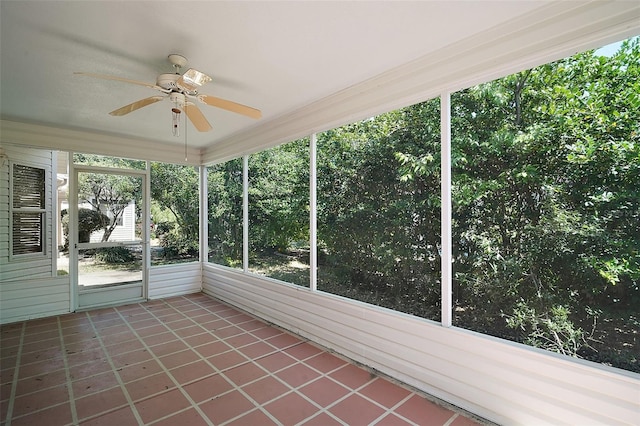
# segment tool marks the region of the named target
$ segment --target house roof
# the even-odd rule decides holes
[[[176,52],[189,59],[186,68],[193,67],[214,78],[200,92],[259,108],[263,118],[257,120],[200,103],[200,108],[214,129],[200,133],[190,124],[186,129],[190,163],[221,160],[432,97],[444,90],[453,90],[640,33],[640,3],[636,1],[445,1],[325,2],[227,1],[205,2],[89,1],[1,1],[0,6],[0,110],[4,140],[14,139],[24,143],[43,143],[63,148],[150,158],[184,160],[175,154],[185,147],[185,133],[175,138],[171,130],[171,102],[166,99],[118,118],[108,114],[111,110],[160,92],[141,85],[77,75],[73,72],[106,74],[154,84],[157,74],[174,72],[166,56]]]

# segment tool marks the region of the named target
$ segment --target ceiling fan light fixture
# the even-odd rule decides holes
[[[212,78],[205,74],[197,70],[191,68],[186,71],[178,81],[177,84],[183,89],[189,91],[195,91],[201,86],[213,80]]]

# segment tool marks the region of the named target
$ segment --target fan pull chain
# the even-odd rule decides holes
[[[180,134],[179,127],[179,123],[181,111],[176,107],[172,108],[172,133],[174,137],[178,137]]]

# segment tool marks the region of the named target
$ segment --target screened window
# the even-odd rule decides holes
[[[243,163],[241,157],[224,163],[207,167],[208,191],[208,238],[209,249],[208,258],[209,262],[240,269],[242,268],[243,252]]]
[[[198,261],[199,257],[199,172],[197,167],[191,166],[157,162],[152,162],[150,169],[151,179],[150,183],[151,201],[151,262],[152,266]]]
[[[640,162],[639,125],[640,37],[620,43],[618,52],[589,51],[452,94],[452,180],[454,263],[453,297],[454,301],[453,321],[455,325],[559,353],[639,372],[640,332],[638,309],[640,298],[640,192]]]
[[[428,101],[319,134],[317,147],[318,275],[317,289],[432,320],[440,320],[440,165],[438,160],[440,148],[439,98]]]
[[[251,155],[249,161],[249,270],[255,273],[302,286],[309,287],[309,139],[302,139]]]
[[[13,164],[12,171],[12,200],[11,204],[12,222],[12,254],[15,256],[39,253],[44,253],[45,195],[45,169],[18,164]]]

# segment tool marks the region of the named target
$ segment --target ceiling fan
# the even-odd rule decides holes
[[[139,100],[110,112],[109,114],[115,116],[123,116],[144,107],[163,100],[168,97],[174,106],[174,113],[181,108],[199,132],[206,132],[213,128],[193,101],[197,100],[204,104],[220,108],[256,119],[261,118],[261,111],[257,109],[231,101],[209,95],[199,93],[198,89],[203,85],[211,81],[211,77],[193,68],[189,68],[184,74],[180,74],[180,69],[187,64],[187,60],[184,56],[177,54],[171,54],[167,57],[175,69],[175,73],[159,74],[154,84],[114,76],[83,72],[74,72],[74,74],[103,79],[119,81],[143,86],[157,90],[163,94]]]

